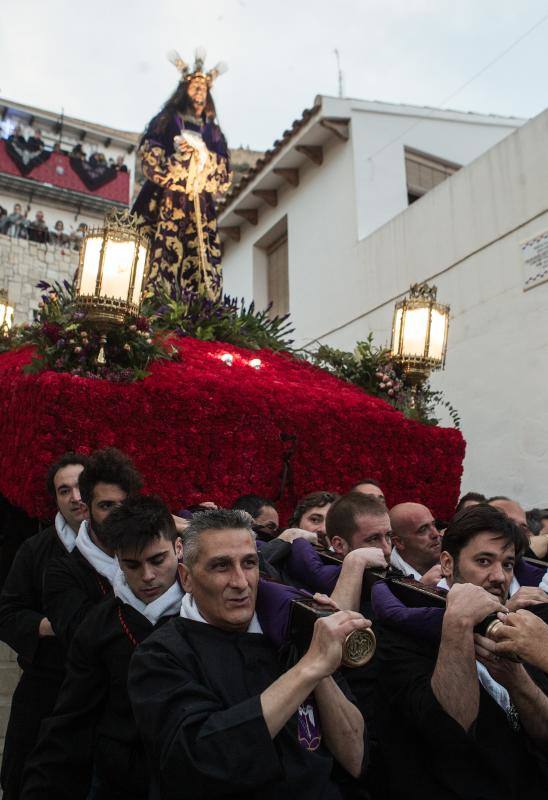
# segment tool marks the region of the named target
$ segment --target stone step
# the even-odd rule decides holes
[[[11,696],[19,682],[21,671],[16,663],[12,662],[0,663],[0,695],[6,695]]]
[[[16,661],[17,655],[8,645],[3,642],[0,642],[0,663],[8,661],[11,662]]]

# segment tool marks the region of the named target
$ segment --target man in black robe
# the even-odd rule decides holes
[[[152,635],[137,650],[130,665],[129,690],[137,724],[153,769],[153,797],[168,800],[185,797],[201,800],[216,798],[323,798],[342,797],[334,778],[337,768],[358,777],[364,761],[363,717],[346,696],[342,679],[332,677],[341,663],[342,645],[348,634],[370,624],[357,612],[337,612],[316,622],[310,648],[294,667],[285,672],[274,647],[264,636],[255,608],[259,577],[257,552],[249,516],[241,511],[211,510],[195,516],[183,536],[183,565],[179,568],[185,594],[180,617]]]
[[[94,608],[75,634],[68,654],[67,673],[54,712],[42,725],[39,741],[27,764],[21,800],[41,800],[45,797],[70,800],[85,800],[89,793],[93,774],[93,800],[147,800],[149,783],[145,754],[134,720],[127,691],[127,672],[135,647],[159,626],[180,610],[182,591],[177,579],[177,564],[183,550],[173,519],[166,506],[157,498],[145,496],[127,500],[111,512],[103,527],[104,537],[116,554],[120,565],[114,584],[115,596]]]
[[[496,509],[479,505],[456,514],[444,534],[440,560],[444,577],[438,587],[448,589],[446,610],[431,608],[405,609],[405,614],[386,613],[393,600],[388,586],[380,584],[373,589],[373,603],[377,616],[385,620],[378,653],[382,667],[379,673],[380,695],[377,718],[381,744],[389,759],[397,753],[397,768],[386,772],[386,796],[394,800],[429,797],[439,800],[501,800],[535,800],[546,797],[547,786],[540,767],[548,742],[548,698],[523,665],[497,657],[495,643],[474,630],[488,615],[506,612],[508,592],[513,577],[515,560],[523,546],[523,536],[513,522]]]
[[[56,635],[67,649],[76,630],[91,608],[102,600],[113,595],[112,584],[117,568],[112,548],[103,539],[103,524],[109,513],[129,496],[136,494],[142,485],[142,480],[129,458],[113,447],[94,452],[79,478],[80,493],[87,508],[87,517],[80,526],[75,548],[68,558],[55,561],[49,566],[45,578],[44,599],[46,611]]]
[[[54,559],[65,559],[74,547],[77,533],[83,518],[84,511],[80,498],[78,479],[86,463],[86,457],[69,452],[50,468],[47,479],[48,492],[55,498],[58,509],[54,525],[24,541],[18,550],[0,596],[0,639],[17,652],[19,665],[23,671],[21,678],[13,696],[9,722],[6,733],[1,774],[1,781],[5,800],[14,800],[19,797],[20,783],[25,760],[35,743],[41,721],[53,708],[64,673],[64,650],[55,634],[44,610],[43,591],[44,575],[48,565]]]

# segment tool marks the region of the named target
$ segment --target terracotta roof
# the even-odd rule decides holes
[[[310,119],[320,111],[321,107],[321,103],[317,103],[309,109],[305,109],[300,117],[294,121],[289,129],[285,130],[281,138],[275,141],[270,149],[266,151],[262,157],[257,160],[254,166],[247,171],[241,179],[217,204],[219,211],[225,210],[255,177],[264,170],[269,163],[280,151],[303,127]]]

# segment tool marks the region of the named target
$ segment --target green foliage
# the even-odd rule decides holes
[[[312,352],[306,352],[303,356],[318,366],[331,372],[338,377],[357,385],[370,394],[381,397],[401,411],[409,418],[428,424],[439,425],[438,408],[447,409],[455,427],[460,429],[460,418],[455,408],[446,400],[440,390],[432,390],[428,380],[415,389],[410,385],[400,364],[394,362],[388,349],[375,346],[373,342],[373,334],[370,332],[366,340],[358,342],[353,353],[322,345]]]
[[[155,330],[147,319],[140,317],[110,330],[106,333],[89,324],[84,314],[75,303],[74,286],[67,282],[50,284],[42,280],[37,286],[44,291],[33,324],[20,329],[14,335],[18,344],[34,344],[35,354],[30,364],[23,369],[28,373],[36,373],[48,369],[84,377],[105,378],[112,381],[129,381],[140,380],[148,375],[147,368],[151,361],[161,358],[178,358],[177,349],[167,343],[165,334]]]
[[[256,311],[253,301],[247,308],[242,298],[241,303],[225,295],[219,302],[213,302],[198,295],[189,293],[182,293],[175,299],[164,293],[158,293],[147,300],[143,308],[144,315],[148,317],[158,330],[170,331],[182,336],[189,336],[208,341],[220,341],[250,349],[268,348],[274,351],[291,351],[292,341],[289,337],[293,331],[288,315],[281,317],[269,317],[270,307],[263,311]]]

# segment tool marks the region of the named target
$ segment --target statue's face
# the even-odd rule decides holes
[[[207,95],[207,83],[203,78],[198,77],[190,80],[188,87],[188,95],[192,101],[194,106],[195,112],[201,114],[205,106]]]

